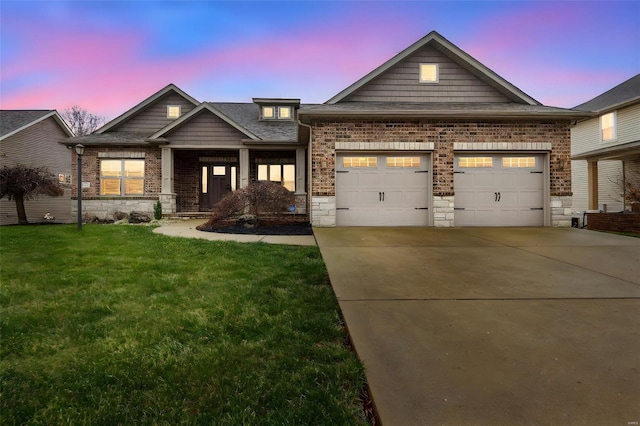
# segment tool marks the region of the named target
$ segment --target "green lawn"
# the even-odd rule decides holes
[[[346,333],[339,318],[337,302],[327,282],[327,273],[317,248],[180,239],[153,234],[150,227],[119,225],[87,225],[79,232],[74,225],[6,227],[0,229],[1,326],[0,365],[0,423],[5,424],[80,424],[103,425],[130,424],[276,424],[280,425],[325,424],[366,424],[360,398],[365,376],[359,362],[345,345]]]

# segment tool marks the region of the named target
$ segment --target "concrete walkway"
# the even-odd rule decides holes
[[[471,228],[455,229],[409,228],[321,228],[314,231],[355,347],[364,364],[375,405],[384,425],[628,425],[640,422],[640,239],[574,229],[529,228]]]
[[[203,239],[221,241],[252,242],[260,242],[272,244],[296,245],[305,246],[315,246],[316,242],[313,235],[292,236],[276,235],[256,235],[228,234],[200,231],[195,228],[207,221],[204,219],[188,219],[186,220],[171,222],[164,224],[154,230],[155,233],[171,236]]]

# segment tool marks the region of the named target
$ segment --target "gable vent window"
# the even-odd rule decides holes
[[[171,119],[179,118],[181,115],[181,106],[169,105],[167,107],[167,118],[173,118]]]
[[[615,140],[617,136],[616,135],[616,112],[611,112],[600,117],[601,139],[603,141],[608,141]]]
[[[291,119],[291,107],[287,106],[280,106],[282,107],[278,107],[278,118],[281,119]]]
[[[438,64],[420,64],[420,68],[419,83],[439,83],[439,73]]]
[[[275,117],[275,108],[270,106],[263,106],[262,109],[262,118],[265,119],[274,119]]]

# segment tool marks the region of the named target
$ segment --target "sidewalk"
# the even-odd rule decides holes
[[[220,241],[232,241],[250,243],[260,242],[272,244],[294,245],[305,246],[313,246],[317,245],[313,235],[258,235],[236,234],[228,234],[200,231],[196,229],[197,226],[207,221],[203,219],[189,219],[163,224],[153,232],[165,235],[178,237],[195,238]]]

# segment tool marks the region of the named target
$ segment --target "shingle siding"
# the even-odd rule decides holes
[[[171,92],[166,95],[161,97],[152,104],[109,131],[130,132],[140,134],[145,136],[149,136],[159,130],[171,123],[175,119],[167,118],[167,105],[181,105],[181,115],[186,114],[194,108],[193,104],[176,93]]]
[[[464,103],[501,103],[510,102],[505,96],[434,48],[429,46],[425,46],[348,96],[342,101],[375,102],[441,102]],[[419,83],[419,67],[420,63],[436,63],[439,67],[439,83]]]
[[[0,166],[11,166],[17,164],[22,164],[32,167],[47,167],[50,172],[56,176],[63,173],[67,181],[71,181],[71,152],[64,145],[57,143],[69,137],[52,117],[33,125],[18,133],[0,141]],[[55,216],[55,222],[71,222],[71,207],[70,194],[68,189],[62,197],[52,197],[44,196],[36,200],[26,201],[25,206],[28,222],[39,222],[43,220],[44,214],[48,212]],[[18,223],[15,202],[2,198],[0,202],[0,225]]]

